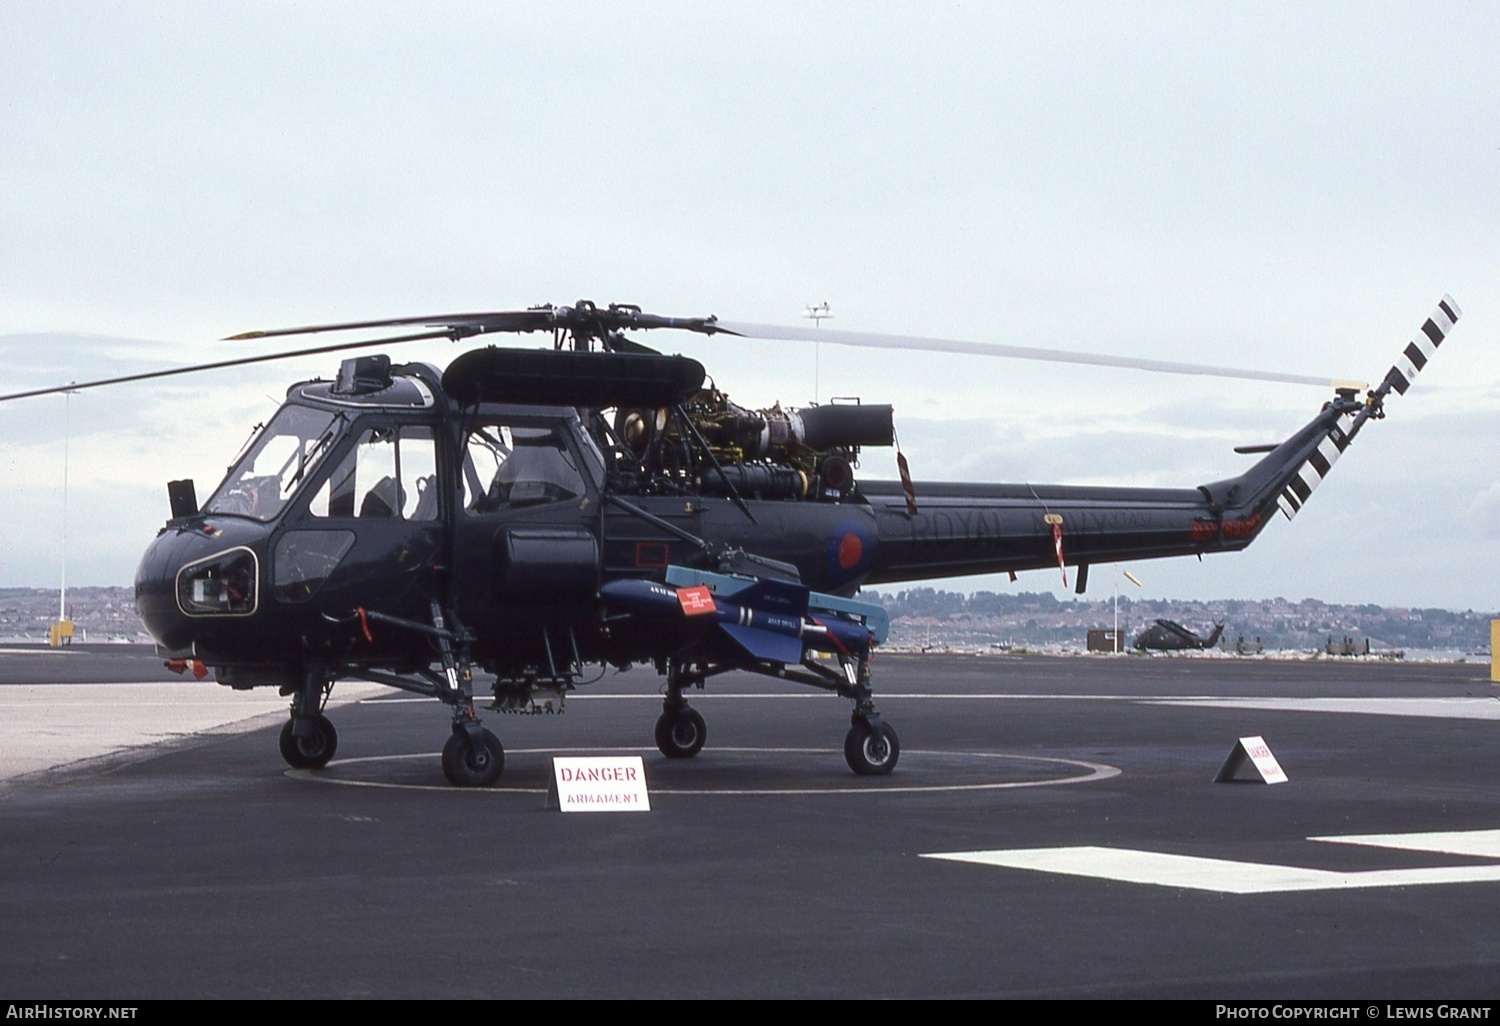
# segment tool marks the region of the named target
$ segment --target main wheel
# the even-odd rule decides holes
[[[498,737],[487,729],[483,731],[483,748],[477,751],[471,746],[467,732],[459,728],[452,734],[444,746],[442,756],[442,767],[445,776],[450,783],[459,787],[488,787],[499,779],[504,767],[504,751]]]
[[[703,747],[706,739],[706,724],[701,714],[688,706],[674,712],[664,712],[657,722],[655,728],[655,741],[660,751],[669,758],[690,758],[699,753]]]
[[[282,728],[279,739],[279,748],[284,761],[293,768],[321,768],[331,760],[336,752],[338,740],[337,733],[331,721],[326,715],[319,714],[314,721],[314,733],[304,737],[296,737],[293,732],[293,721],[289,720]]]
[[[900,747],[897,735],[889,725],[883,723],[878,733],[866,723],[861,722],[852,726],[845,739],[844,750],[846,762],[857,775],[885,775],[891,772],[899,759]]]

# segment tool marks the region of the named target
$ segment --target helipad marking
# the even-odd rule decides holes
[[[1126,882],[1236,894],[1250,894],[1391,887],[1480,882],[1500,882],[1500,864],[1343,872],[1106,847],[1074,847],[935,853],[924,853],[920,857]],[[1422,834],[1355,835],[1315,837],[1310,840],[1500,858],[1500,830]]]
[[[1438,853],[1500,859],[1500,830],[1478,830],[1443,832],[1398,834],[1370,834],[1315,837],[1310,840],[1405,850],[1438,852]]]
[[[1324,698],[1146,695],[1132,694],[921,693],[883,692],[876,696],[882,701],[1086,701],[1268,711],[1362,714],[1451,719],[1500,721],[1500,700],[1494,697],[1413,698],[1354,697]],[[823,701],[839,701],[839,696],[829,693],[745,693],[714,692],[693,696],[693,701],[805,699]],[[661,695],[655,692],[634,694],[572,694],[567,702],[622,701],[661,702]],[[372,699],[380,703],[431,703],[433,699],[402,696]]]
[[[1088,772],[1056,779],[944,785],[882,786],[878,784],[850,787],[737,789],[711,788],[666,788],[651,786],[652,795],[719,796],[797,796],[941,793],[1013,789],[1077,784],[1109,779],[1120,775],[1121,770],[1113,766],[1073,759],[983,752],[945,752],[943,751],[903,750],[903,757],[942,756],[1034,762],[1077,767]],[[412,759],[436,760],[436,753],[410,754],[337,759],[322,770],[286,769],[285,775],[294,778],[344,786],[482,794],[546,794],[546,788],[514,788],[502,786],[470,789],[434,784],[417,784],[347,779],[330,775],[329,771],[342,766]],[[508,749],[508,756],[534,754],[550,755],[569,752],[600,753],[654,753],[656,748],[597,747]],[[829,749],[761,747],[713,747],[712,753],[758,753],[829,756],[837,753]]]
[[[1500,702],[1491,697],[1403,698],[1355,698],[1185,697],[1185,698],[1149,698],[1151,704],[1193,707],[1329,713],[1343,713],[1455,719],[1500,720]]]

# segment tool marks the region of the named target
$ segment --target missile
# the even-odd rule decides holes
[[[702,624],[720,630],[752,659],[786,664],[800,663],[807,648],[862,659],[867,659],[875,636],[867,626],[829,614],[812,614],[808,608],[809,589],[801,585],[761,580],[737,592],[730,598],[716,596],[707,585],[675,587],[647,580],[618,580],[604,583],[600,594],[610,605],[630,613],[687,626]]]

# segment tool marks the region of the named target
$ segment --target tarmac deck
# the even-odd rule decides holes
[[[111,718],[145,694],[110,681],[159,681],[161,729],[147,748],[68,749],[63,767],[13,776],[0,789],[0,993],[12,998],[331,997],[1135,997],[1484,1000],[1500,997],[1500,705],[1485,665],[1420,665],[1185,658],[882,656],[876,660],[877,705],[902,739],[900,765],[889,778],[855,778],[841,757],[848,702],[744,674],[717,679],[690,700],[708,720],[708,746],[695,760],[666,761],[649,744],[661,701],[649,670],[611,675],[569,699],[565,716],[486,717],[507,748],[506,772],[496,789],[463,792],[444,783],[437,754],[449,730],[441,706],[388,691],[335,710],[340,754],[325,771],[288,771],[275,750],[280,718],[264,691],[246,695],[165,674],[148,656],[129,651],[0,657],[1,702],[37,702],[58,711],[54,745],[70,746],[68,725]],[[652,789],[650,813],[562,815],[542,808],[551,753],[639,751]],[[1237,738],[1261,734],[1291,779],[1280,785],[1211,782]],[[251,718],[174,738],[173,718],[208,693]],[[6,754],[37,732],[7,711],[0,732]]]

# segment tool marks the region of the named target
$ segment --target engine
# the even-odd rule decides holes
[[[851,497],[856,487],[854,472],[861,446],[892,446],[894,438],[892,406],[885,404],[836,403],[802,408],[745,409],[716,388],[708,387],[678,408],[631,408],[615,412],[613,438],[639,465],[652,488],[714,495],[734,494],[761,499],[843,501]]]

